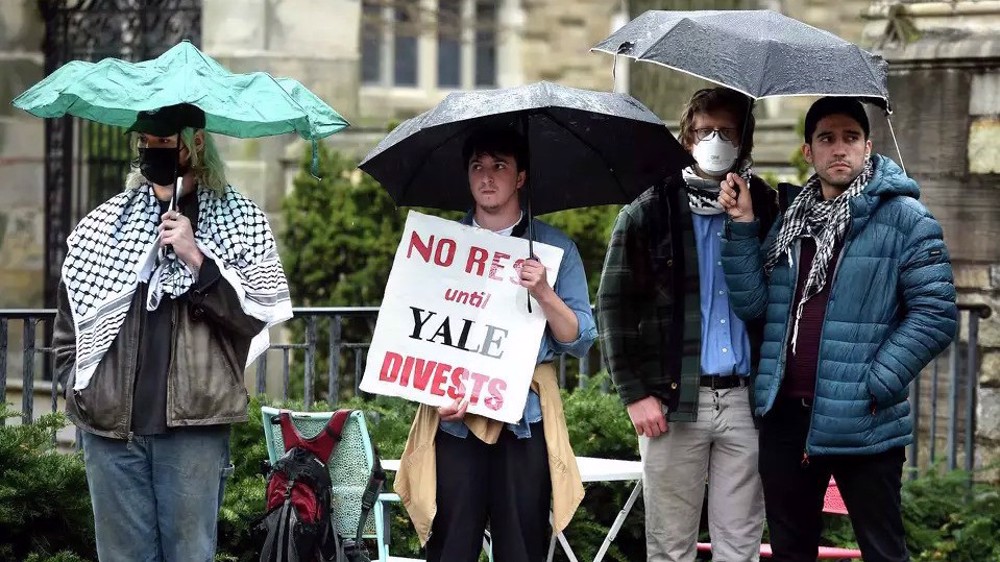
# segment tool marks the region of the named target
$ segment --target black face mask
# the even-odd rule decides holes
[[[189,165],[182,166],[178,164],[179,154],[179,148],[147,148],[138,148],[139,158],[139,169],[143,176],[155,184],[163,186],[173,186],[177,177],[185,175],[189,169]]]

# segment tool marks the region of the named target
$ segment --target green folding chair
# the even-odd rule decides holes
[[[341,441],[332,455],[328,464],[332,478],[333,508],[332,516],[343,538],[354,539],[361,515],[361,500],[369,481],[374,463],[373,448],[363,412],[354,410],[343,428]],[[378,498],[366,522],[362,537],[377,541],[377,559],[381,562],[420,562],[416,560],[389,556],[389,536],[388,513],[384,501],[400,501],[396,495],[383,493]],[[276,420],[280,410],[275,408],[262,407],[262,416],[269,461],[275,463],[285,451],[283,439],[280,429],[272,420]],[[322,432],[333,412],[291,412],[292,422],[303,437],[310,438]]]

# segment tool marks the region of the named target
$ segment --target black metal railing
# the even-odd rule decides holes
[[[247,371],[254,392],[285,400],[300,398],[308,409],[321,399],[334,407],[341,398],[362,395],[359,388],[365,365],[365,355],[369,346],[378,312],[378,307],[314,307],[293,309],[294,318],[285,324],[282,333],[292,336],[293,342],[273,341],[267,352],[261,355]],[[34,418],[34,393],[40,389],[49,390],[54,376],[52,350],[45,342],[55,316],[53,309],[0,309],[0,404],[5,402],[8,385],[22,389],[22,421],[27,423]],[[591,372],[591,357],[575,360],[561,356],[557,359],[560,382],[564,387],[586,387]],[[20,379],[8,384],[11,352],[17,353],[8,334],[12,323],[20,323],[20,368]],[[58,392],[52,392],[51,411],[58,409]],[[276,377],[280,388],[273,388]],[[591,353],[597,354],[596,345]]]
[[[377,307],[294,308],[295,318],[287,323],[281,333],[291,336],[292,341],[273,343],[248,371],[255,392],[284,400],[301,398],[308,409],[321,400],[334,407],[341,398],[361,395],[359,388],[367,351],[378,311]],[[948,350],[940,355],[911,386],[911,401],[916,439],[908,451],[908,464],[915,469],[942,460],[950,470],[960,466],[970,471],[975,468],[975,435],[977,388],[979,376],[979,321],[992,315],[987,305],[960,305],[959,334]],[[59,402],[58,385],[53,384],[52,349],[45,344],[56,311],[50,309],[0,310],[0,404],[6,403],[8,388],[21,390],[22,423],[30,423],[35,414],[34,397],[39,390],[49,392],[50,411],[57,411]],[[591,368],[595,358],[600,365],[598,346],[594,345],[591,355],[578,361],[560,357],[558,367],[560,382],[564,388],[585,388],[594,372]],[[9,378],[11,358],[20,358],[20,380]],[[20,324],[20,351],[12,343],[11,323]],[[601,390],[609,391],[606,377]]]
[[[44,364],[51,362],[51,349],[37,344],[45,339],[39,334],[39,328],[49,327],[55,316],[55,311],[47,309],[37,310],[25,310],[0,310],[0,404],[7,404],[6,394],[9,383],[8,379],[9,345],[10,336],[9,332],[10,322],[13,321],[22,323],[21,342],[21,384],[22,402],[21,407],[22,423],[29,423],[33,420],[36,364],[41,355]],[[58,410],[58,393],[54,388],[50,390],[51,399],[51,411]],[[0,417],[0,426],[6,421]]]
[[[959,305],[960,320],[953,344],[932,362],[920,377],[911,384],[911,403],[916,437],[908,450],[908,463],[913,470],[927,463],[943,461],[950,471],[960,466],[970,472],[975,468],[976,407],[980,365],[979,332],[979,321],[990,317],[992,312],[989,306],[980,304]],[[947,364],[947,372],[942,376],[942,364]],[[922,457],[923,447],[927,447],[927,457]],[[942,459],[940,453],[943,444],[945,451]],[[942,395],[948,396],[942,405]],[[959,451],[960,442],[963,450]]]

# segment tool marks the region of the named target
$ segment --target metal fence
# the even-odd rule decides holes
[[[276,341],[247,371],[248,385],[254,392],[284,400],[300,398],[308,409],[321,400],[332,407],[345,397],[363,395],[358,388],[365,365],[365,357],[378,312],[377,307],[333,307],[329,308],[296,308],[295,317],[280,330],[273,330],[272,337],[280,335],[287,341]],[[987,305],[959,305],[961,318],[958,336],[950,348],[933,361],[911,387],[912,414],[917,437],[907,453],[909,465],[915,468],[940,460],[950,469],[961,466],[969,471],[975,467],[975,418],[980,355],[978,333],[979,321],[990,316],[991,310]],[[21,310],[0,310],[0,404],[7,402],[8,389],[21,392],[21,423],[30,423],[36,417],[35,394],[41,392],[49,395],[49,412],[59,409],[60,394],[53,385],[52,349],[46,346],[56,311],[49,309]],[[586,388],[595,372],[592,366],[602,364],[597,345],[589,355],[579,360],[559,356],[558,365],[561,385],[565,388]],[[602,391],[609,391],[608,378],[603,378]],[[20,373],[20,379],[11,378],[9,372]]]

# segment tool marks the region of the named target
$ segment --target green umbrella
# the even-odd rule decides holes
[[[67,114],[110,125],[128,127],[134,123],[138,112],[184,103],[195,105],[205,112],[207,131],[239,138],[254,138],[295,132],[314,143],[313,158],[316,169],[316,141],[336,133],[350,124],[335,110],[294,79],[275,78],[264,72],[237,74],[231,72],[187,41],[182,41],[157,58],[134,63],[108,57],[96,63],[77,61],[67,63],[13,100],[13,105],[41,118],[58,118]]]

